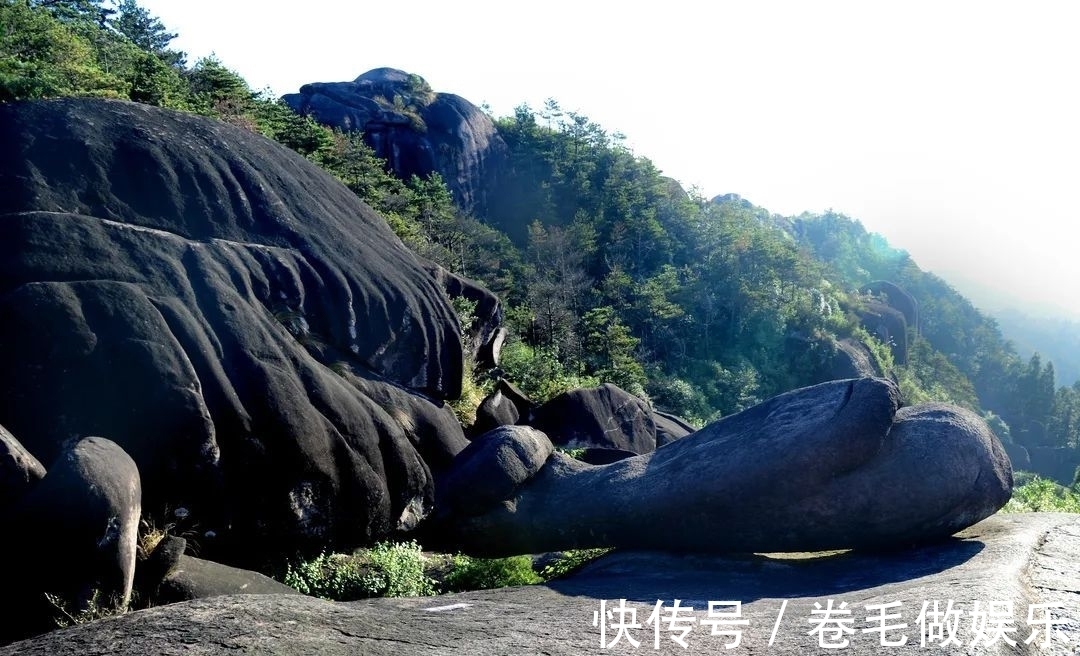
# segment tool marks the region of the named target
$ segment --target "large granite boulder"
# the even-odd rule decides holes
[[[1080,583],[1074,564],[1080,559],[1080,517],[1072,514],[996,515],[962,532],[956,539],[907,550],[878,553],[712,556],[630,551],[612,553],[569,578],[544,585],[475,591],[443,596],[336,603],[299,595],[256,595],[222,596],[157,607],[68,629],[0,648],[0,656],[77,656],[108,653],[117,656],[186,653],[205,655],[256,653],[271,656],[300,654],[413,656],[433,654],[666,654],[770,654],[785,656],[832,652],[862,656],[881,654],[989,654],[1072,655],[1080,638],[1080,609],[1076,598]],[[1008,604],[1011,646],[1000,638],[991,644],[975,630],[972,613],[1001,610]],[[815,632],[812,621],[829,604],[849,611],[851,633]],[[689,629],[684,636],[666,621],[677,598],[680,603],[679,626]],[[657,633],[648,619],[659,601],[665,615]],[[1049,640],[1040,621],[1048,607],[1055,629]],[[945,622],[949,602],[956,616],[955,633],[948,633]],[[711,625],[710,620],[735,619],[736,614],[747,624]],[[936,611],[940,622],[918,620],[922,610]],[[631,625],[613,646],[620,618]],[[885,623],[874,619],[888,613],[900,616]],[[722,604],[710,615],[709,601]],[[882,639],[903,644],[885,647]],[[875,631],[886,624],[899,629]]]
[[[915,298],[904,288],[890,281],[879,280],[869,283],[864,287],[864,291],[883,300],[886,304],[902,313],[909,328],[918,331],[919,321],[918,304]]]
[[[133,457],[144,477],[144,505],[152,512],[184,505],[204,529],[216,532],[219,553],[205,554],[234,564],[264,552],[353,546],[415,526],[433,505],[433,474],[466,445],[460,426],[443,400],[460,394],[463,351],[458,323],[440,280],[394,236],[384,220],[337,181],[298,155],[251,132],[201,117],[119,101],[69,99],[0,105],[0,340],[0,420],[42,461],[54,459],[70,436],[106,434]]]
[[[908,351],[907,331],[908,325],[903,313],[887,304],[876,300],[868,300],[863,302],[862,307],[857,310],[857,314],[862,324],[870,333],[889,346],[896,363],[903,365],[907,363]]]
[[[465,516],[482,513],[493,505],[512,498],[520,486],[535,475],[544,465],[553,451],[552,443],[542,432],[526,426],[503,426],[476,438],[458,455],[449,471],[440,483],[440,514],[450,517]]]
[[[46,476],[20,500],[4,523],[6,537],[0,547],[4,562],[9,564],[6,589],[12,613],[0,628],[0,636],[34,633],[49,629],[54,609],[42,603],[44,594],[51,594],[74,609],[83,609],[92,604],[101,608],[124,609],[130,600],[136,563],[139,521],[141,513],[141,481],[135,462],[114,442],[100,437],[88,437],[70,445],[49,468]]]
[[[434,92],[423,78],[390,68],[379,68],[367,72],[350,82],[317,82],[304,85],[298,93],[284,95],[283,100],[298,113],[312,116],[319,122],[346,130],[361,131],[367,144],[403,179],[416,175],[422,178],[437,172],[447,184],[457,204],[464,212],[481,216],[487,214],[489,193],[498,188],[499,177],[508,164],[508,148],[497,132],[493,121],[478,107],[457,95]]]
[[[662,447],[686,436],[696,431],[696,428],[690,424],[684,419],[672,414],[653,409],[653,413],[656,435],[656,444],[657,448]]]
[[[846,338],[831,342],[832,349],[817,376],[820,381],[838,380],[854,378],[880,376],[883,372],[878,371],[874,364],[873,358],[868,347],[859,340],[852,338]]]
[[[447,528],[464,550],[484,555],[531,553],[600,546],[697,552],[790,551],[859,548],[890,548],[944,538],[994,513],[1009,500],[1013,473],[1001,445],[980,417],[960,408],[935,404],[899,408],[899,391],[891,381],[865,378],[825,383],[784,394],[716,422],[657,451],[597,468],[555,453],[533,479],[519,486],[513,498],[493,505],[484,513],[457,517]]]
[[[32,489],[45,475],[45,469],[37,459],[25,449],[19,441],[1,425],[0,428],[0,519],[4,517],[4,512]]]
[[[545,432],[555,445],[573,448],[595,447],[624,449],[638,453],[648,453],[656,449],[657,441],[655,418],[648,403],[612,384],[607,383],[595,388],[577,389],[558,395],[534,410],[530,418],[520,421]]]
[[[164,604],[223,595],[246,594],[301,594],[291,588],[258,572],[231,567],[192,556],[182,555],[177,563],[168,573],[158,587],[154,599],[154,604]]]

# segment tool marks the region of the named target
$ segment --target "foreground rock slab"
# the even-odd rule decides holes
[[[808,554],[798,558],[790,556],[701,557],[641,552],[614,553],[567,580],[549,585],[464,593],[432,598],[384,599],[339,604],[293,595],[259,595],[218,597],[154,608],[61,631],[0,649],[0,655],[149,654],[422,654],[788,654],[825,653],[809,620],[816,605],[846,604],[854,619],[848,647],[836,651],[843,654],[910,653],[973,654],[1071,654],[1080,644],[1080,574],[1074,564],[1080,559],[1080,516],[1057,514],[997,515],[964,531],[957,539],[901,552],[869,554]],[[1017,648],[1003,643],[972,645],[971,616],[976,604],[1010,603]],[[962,645],[921,644],[918,616],[924,602],[936,601],[943,611],[948,599],[962,612],[955,635]],[[600,649],[600,629],[592,623],[602,601],[610,611],[622,601],[635,611],[642,628],[629,631],[640,646],[635,648],[623,639],[612,648]],[[739,647],[725,650],[732,636],[710,636],[707,611],[708,601],[740,601],[743,624]],[[685,650],[662,625],[658,650],[648,618],[658,600],[669,610],[675,599],[694,609],[679,616],[692,619]],[[1062,604],[1051,615],[1060,622],[1049,647],[1040,635],[1028,646],[1022,642],[1031,634],[1026,615],[1031,604]],[[907,624],[906,628],[887,633],[889,641],[907,637],[904,646],[881,647],[881,634],[862,631],[871,626],[866,606],[900,604],[889,610],[902,616],[888,624]],[[769,643],[781,607],[784,612],[771,647]]]

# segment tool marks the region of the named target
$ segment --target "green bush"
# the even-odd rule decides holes
[[[434,583],[425,573],[423,556],[420,546],[414,541],[404,543],[379,543],[370,549],[361,551],[354,555],[323,553],[311,559],[287,564],[283,579],[285,584],[304,594],[339,601],[345,601],[373,597],[427,596],[435,594]]]
[[[369,564],[376,570],[369,575],[368,580],[377,596],[395,597],[410,596],[429,596],[435,594],[434,583],[425,573],[424,558],[420,545],[415,540],[405,543],[379,543],[366,552]]]
[[[447,591],[462,591],[534,584],[543,582],[542,578],[533,571],[531,558],[527,556],[518,556],[494,559],[474,558],[458,554],[452,561],[452,568],[445,578],[444,584]]]
[[[594,548],[590,549],[570,550],[561,553],[561,557],[544,567],[540,574],[546,582],[567,576],[577,571],[589,563],[611,552],[611,548]]]
[[[1063,512],[1080,513],[1080,494],[1071,489],[1060,485],[1051,480],[1033,476],[1028,483],[1014,487],[1013,496],[1001,511],[1006,513],[1027,512]]]

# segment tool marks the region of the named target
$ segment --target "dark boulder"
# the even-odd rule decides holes
[[[500,389],[496,390],[484,398],[479,405],[476,412],[476,418],[471,430],[474,435],[481,435],[501,426],[516,425],[521,417],[518,408]]]
[[[870,300],[864,302],[862,307],[857,312],[860,321],[867,331],[889,346],[896,363],[903,365],[907,363],[908,344],[907,339],[907,323],[902,312],[886,304],[878,301]]]
[[[555,445],[569,447],[595,447],[625,449],[637,453],[648,453],[655,450],[657,445],[656,426],[652,410],[646,402],[609,383],[595,388],[573,390],[555,397],[535,410],[527,421],[522,421],[546,433]]]
[[[865,286],[864,291],[883,300],[886,304],[902,313],[908,326],[917,332],[919,324],[918,304],[915,298],[902,287],[890,281],[879,280],[872,282]]]
[[[134,461],[114,442],[100,437],[87,437],[71,445],[50,466],[47,474],[14,508],[5,528],[8,538],[2,547],[8,567],[9,600],[14,600],[16,620],[5,622],[7,629],[23,634],[49,630],[51,612],[43,610],[39,605],[44,593],[54,594],[77,610],[93,604],[101,608],[125,609],[131,595],[136,562],[141,500],[140,475]]]
[[[298,113],[312,116],[321,123],[347,130],[361,131],[367,144],[403,179],[416,175],[422,178],[437,172],[447,184],[458,206],[467,214],[486,215],[489,203],[488,194],[497,189],[500,175],[508,164],[509,151],[490,118],[478,107],[456,95],[433,92],[421,77],[390,68],[370,70],[351,82],[317,82],[304,85],[298,93],[284,95],[283,100]]]
[[[533,414],[538,406],[535,402],[516,386],[504,378],[500,377],[496,384],[496,391],[500,392],[504,397],[512,403],[517,410],[521,422],[526,423]]]
[[[9,507],[20,499],[36,485],[45,475],[45,469],[35,457],[27,451],[15,437],[2,426],[0,426],[0,518]]]
[[[491,505],[485,513],[461,519],[451,527],[462,549],[484,554],[535,553],[573,548],[606,546],[677,551],[760,552],[892,547],[941,539],[994,513],[1010,499],[1013,477],[1008,459],[992,432],[976,414],[954,407],[935,404],[899,409],[899,392],[889,380],[865,378],[821,384],[787,393],[711,424],[657,451],[601,467],[590,467],[555,452],[533,479],[520,486],[514,498]]]
[[[554,450],[550,440],[540,431],[524,426],[504,426],[476,438],[456,458],[451,469],[440,483],[439,506],[440,514],[456,517],[477,514],[497,503],[513,497],[519,486],[538,472]]]
[[[230,594],[301,594],[288,586],[257,572],[232,567],[190,556],[182,555],[176,564],[168,573],[158,588],[154,600],[154,604],[165,604]]]
[[[697,429],[683,419],[670,413],[666,413],[661,411],[653,410],[653,416],[655,424],[656,438],[656,447],[659,448],[664,446],[689,435],[697,430]]]
[[[282,551],[355,546],[415,525],[433,505],[433,470],[446,465],[466,443],[460,427],[441,401],[460,394],[463,350],[458,324],[442,283],[393,234],[384,220],[329,175],[289,150],[253,133],[201,117],[118,101],[69,99],[0,105],[0,317],[0,421],[43,461],[55,458],[70,435],[107,434],[135,458],[146,483],[144,504],[155,511],[168,505],[189,507],[203,528],[218,533],[216,559],[234,563],[263,549]]]
[[[150,604],[156,603],[158,593],[158,589],[167,576],[178,566],[187,548],[187,539],[178,536],[163,535],[149,553],[142,553],[142,543],[140,547],[140,555],[136,568],[134,580],[134,590],[140,600],[144,600]]]
[[[483,370],[497,368],[501,361],[501,355],[508,333],[507,328],[499,327],[486,343],[481,348],[477,354],[477,365]]]
[[[495,294],[473,281],[457,275],[438,265],[428,264],[429,271],[450,298],[463,298],[475,305],[471,325],[462,327],[467,338],[466,348],[479,365],[486,368],[486,362],[490,357],[490,343],[498,336],[503,314],[500,300]]]
[[[818,375],[818,380],[822,382],[855,378],[879,376],[883,374],[875,367],[873,358],[868,347],[859,340],[852,338],[846,338],[831,342],[832,350]]]

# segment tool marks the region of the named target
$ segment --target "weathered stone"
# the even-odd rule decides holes
[[[501,352],[508,334],[507,328],[499,327],[491,337],[481,348],[477,354],[477,365],[482,369],[492,369],[498,367],[501,361]]]
[[[669,413],[653,410],[653,414],[656,436],[656,446],[659,448],[664,446],[693,433],[697,430],[684,419]]]
[[[833,350],[818,378],[822,381],[839,380],[864,377],[879,376],[883,373],[876,370],[869,348],[859,340],[851,338],[846,338],[832,342]]]
[[[76,656],[103,653],[125,656],[178,653],[212,655],[246,652],[280,656],[316,653],[329,655],[524,654],[578,655],[583,654],[770,654],[792,656],[829,651],[858,656],[893,653],[1070,655],[1080,639],[1079,577],[1074,564],[1080,560],[1080,516],[1059,514],[997,515],[964,531],[955,539],[900,552],[709,557],[650,552],[614,552],[570,578],[545,585],[468,592],[432,598],[379,599],[339,604],[299,595],[252,595],[217,597],[155,608],[68,629],[0,649],[1,656]],[[977,638],[969,618],[977,601],[985,613],[988,601],[1012,604],[1015,650],[1001,641],[992,646],[970,644]],[[810,622],[816,604],[823,607],[846,603],[853,620],[847,648],[823,650]],[[918,618],[923,605],[938,601],[943,612],[949,599],[961,614],[954,645],[942,647],[939,639],[923,646]],[[613,647],[601,648],[601,628],[592,624],[593,613],[617,608],[620,600],[635,611],[639,627],[628,632],[641,646],[636,650],[623,638]],[[645,622],[658,600],[668,613],[677,598],[684,609],[679,618],[693,619],[684,649],[665,628],[655,649],[653,627]],[[712,635],[707,613],[709,601],[740,601],[740,615],[749,625],[728,627],[741,631],[739,648],[730,649],[734,635]],[[1034,627],[1026,623],[1030,604],[1054,604],[1055,633],[1049,647],[1043,645],[1044,633],[1025,645]],[[899,603],[887,612],[901,614],[895,623],[907,626],[887,633],[891,641],[907,636],[903,646],[883,648],[869,606]],[[605,645],[616,638],[609,622]],[[729,605],[716,610],[732,613]]]
[[[254,133],[201,117],[120,101],[67,99],[0,105],[0,331],[0,360],[0,419],[42,462],[54,459],[70,435],[106,434],[130,453],[144,475],[146,507],[185,506],[219,537],[210,555],[227,563],[260,556],[258,550],[348,548],[415,526],[433,506],[434,477],[466,443],[460,426],[442,401],[460,394],[463,342],[442,281],[395,237],[384,220],[342,185],[299,155]],[[454,277],[468,294],[480,289]]]
[[[473,281],[457,275],[440,266],[428,263],[427,268],[433,277],[451,299],[463,298],[475,304],[472,325],[463,326],[468,337],[466,346],[471,356],[477,361],[478,365],[487,368],[487,360],[491,357],[490,342],[498,336],[503,315],[501,302],[495,294]],[[505,329],[502,333],[505,339]]]
[[[891,307],[899,311],[904,315],[907,326],[917,331],[919,324],[918,303],[914,297],[902,287],[890,281],[879,280],[872,282],[865,286],[864,291],[881,298]]]
[[[864,303],[857,313],[860,321],[866,330],[890,347],[893,356],[897,364],[906,364],[908,351],[907,336],[907,324],[903,314],[898,310],[884,303],[870,300]]]
[[[472,428],[473,435],[481,435],[501,426],[515,425],[520,418],[517,406],[498,389],[497,389],[482,400],[476,411],[476,418]]]
[[[479,108],[457,95],[432,92],[422,78],[389,68],[370,70],[350,82],[317,82],[304,85],[297,94],[285,94],[283,100],[299,113],[312,116],[321,123],[347,130],[361,131],[367,144],[404,180],[416,175],[423,178],[436,171],[446,183],[457,204],[466,213],[484,217],[490,202],[488,196],[499,188],[500,176],[508,164],[509,151],[490,118]]]
[[[25,449],[19,441],[1,425],[0,428],[0,517],[5,510],[20,499],[38,483],[45,475],[45,469],[35,457]]]
[[[526,423],[544,432],[555,445],[569,447],[595,447],[624,449],[638,453],[648,453],[655,450],[657,445],[655,420],[651,409],[647,403],[612,384],[608,383],[595,388],[573,390],[559,395],[537,408]]]
[[[179,536],[165,535],[154,548],[153,551],[137,562],[134,583],[134,587],[139,599],[154,601],[157,597],[158,588],[173,569],[177,567],[187,548],[187,540]]]
[[[553,451],[552,443],[542,432],[525,426],[502,426],[473,440],[458,456],[441,483],[439,496],[440,512],[466,516],[482,512],[494,504],[512,497],[519,486],[538,472]]]
[[[104,608],[125,608],[130,600],[136,563],[138,528],[141,511],[141,488],[139,472],[133,460],[114,442],[100,437],[87,437],[73,444],[49,467],[47,475],[16,505],[5,527],[9,538],[0,548],[15,566],[8,569],[8,593],[14,601],[14,618],[0,625],[0,637],[11,630],[24,635],[49,628],[51,617],[39,604],[45,593],[54,594],[78,608],[92,603]]]
[[[228,566],[190,556],[183,555],[158,587],[154,603],[170,603],[230,594],[300,594],[291,588],[260,573]]]
[[[463,549],[481,554],[533,553],[597,546],[710,552],[812,550],[896,546],[941,539],[997,511],[1011,496],[1012,478],[1008,458],[982,419],[967,411],[937,404],[898,410],[899,392],[889,380],[865,378],[821,384],[784,394],[712,424],[657,451],[601,467],[590,467],[556,453],[533,479],[520,487],[514,498],[448,526]],[[901,493],[903,504],[887,490]]]

